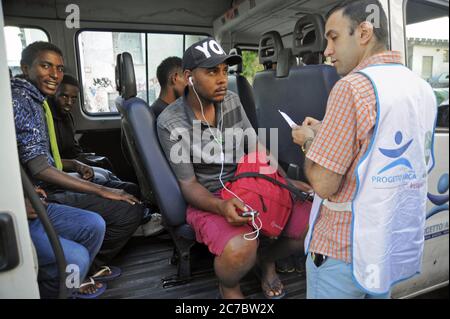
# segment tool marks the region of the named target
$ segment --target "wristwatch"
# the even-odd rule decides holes
[[[302,150],[305,155],[307,151],[306,149],[306,145],[308,142],[312,142],[314,139],[315,138],[311,137],[307,139],[306,140],[302,146],[301,147]]]

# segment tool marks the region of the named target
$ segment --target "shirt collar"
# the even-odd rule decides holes
[[[384,52],[373,55],[363,60],[351,73],[354,73],[359,71],[371,65],[380,64],[403,64],[402,61],[402,57],[401,52],[397,51],[384,51]]]
[[[198,120],[195,115],[191,107],[188,102],[187,96],[186,92],[182,97],[185,111],[188,118],[189,123],[191,123],[195,120],[199,121]],[[221,110],[219,106],[215,103],[214,102],[216,123],[217,127],[220,124],[221,116],[220,112],[224,111],[222,110]],[[207,124],[204,119],[201,119],[201,124],[206,126]],[[224,104],[223,102],[222,105]]]

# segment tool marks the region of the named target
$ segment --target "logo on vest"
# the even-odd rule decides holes
[[[372,176],[372,183],[382,185],[386,185],[390,186],[402,184],[405,182],[413,181],[417,179],[416,174],[409,160],[403,156],[415,139],[412,139],[402,146],[401,146],[403,139],[403,135],[399,130],[395,135],[395,142],[399,147],[392,149],[382,148],[378,148],[379,152],[386,157],[392,159],[393,161],[387,165],[383,167],[378,171],[377,175]],[[390,173],[394,168],[398,168],[394,173]],[[399,170],[398,167],[403,167],[402,171]]]

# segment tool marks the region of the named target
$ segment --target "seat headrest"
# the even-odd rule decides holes
[[[117,56],[116,65],[116,85],[120,95],[126,100],[136,96],[137,95],[136,82],[133,62],[131,54],[127,52],[123,52]]]
[[[327,43],[325,37],[325,22],[322,16],[318,14],[307,14],[298,20],[295,26],[293,34],[293,44],[292,53],[296,56],[300,56],[305,53],[319,53],[323,52],[326,48]]]
[[[292,52],[290,48],[285,48],[280,51],[276,68],[276,77],[279,78],[288,77],[289,73],[291,67],[296,64],[296,60],[294,56],[293,57]]]
[[[278,31],[270,31],[263,34],[260,40],[259,45],[259,63],[265,65],[265,66],[273,64],[278,62],[278,58],[279,54],[284,48],[282,41],[281,36]]]
[[[119,93],[120,96],[121,94],[121,76],[120,67],[121,55],[123,54],[118,54],[116,57],[115,74],[115,79],[116,91],[120,92]]]
[[[240,63],[229,67],[229,74],[239,74],[243,72],[243,67],[242,63]],[[242,50],[239,48],[232,48],[229,53],[229,55],[237,55],[242,56]]]

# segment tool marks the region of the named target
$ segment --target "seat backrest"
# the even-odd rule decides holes
[[[291,129],[278,112],[280,110],[288,114],[296,123],[301,124],[308,115],[318,119],[323,119],[329,94],[333,86],[340,79],[334,67],[326,65],[291,66],[288,72],[279,70],[280,61],[292,65],[287,56],[283,53],[283,49],[278,48],[279,52],[273,55],[277,57],[277,72],[262,74],[255,78],[254,87],[255,99],[257,110],[259,127],[266,128],[278,128],[278,159],[282,167],[287,170],[290,166],[295,167],[295,175],[290,177],[301,180],[306,180],[303,170],[304,156],[299,146],[293,143],[291,135]],[[326,44],[324,40],[324,22],[322,17],[318,15],[307,15],[297,22],[294,34],[294,44],[292,51],[295,57],[301,58],[307,53],[321,54],[325,50]],[[304,36],[312,30],[316,33],[313,43],[303,43]],[[270,140],[268,136],[266,144],[270,147]]]
[[[236,65],[229,68],[228,83],[228,89],[236,93],[239,97],[245,112],[253,128],[257,129],[257,120],[255,104],[254,100],[254,96],[252,87],[246,78],[242,74],[243,69],[242,62]],[[230,54],[242,55],[242,51],[238,48],[233,48],[230,52]]]
[[[136,83],[134,73],[134,68],[132,58],[128,52],[123,52],[118,59],[117,71],[116,73],[119,77],[116,82],[119,86],[119,92],[122,98],[118,102],[122,120],[122,128],[124,132],[132,159],[133,165],[137,175],[140,187],[152,192],[160,209],[161,214],[166,225],[175,227],[186,225],[185,213],[186,209],[186,204],[177,181],[161,147],[159,141],[156,128],[156,120],[155,116],[146,102],[141,99],[136,97]]]

